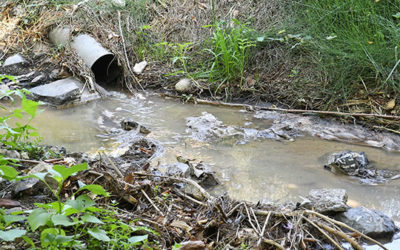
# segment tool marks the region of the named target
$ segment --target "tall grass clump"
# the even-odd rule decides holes
[[[206,73],[211,83],[215,83],[213,87],[215,93],[219,92],[222,86],[226,86],[228,88],[234,87],[233,85],[237,83],[239,88],[241,89],[244,75],[244,71],[248,63],[249,56],[251,47],[256,47],[256,42],[253,35],[254,31],[245,24],[240,23],[238,20],[233,19],[231,24],[225,21],[217,22],[213,25],[207,26],[213,28],[213,36],[208,41],[206,52],[210,53],[211,57],[210,64]]]
[[[311,36],[311,47],[318,59],[317,64],[320,70],[327,73],[330,79],[329,86],[333,97],[342,99],[361,87],[369,92],[380,90],[396,93],[400,92],[400,69],[399,65],[400,37],[400,0],[383,1],[379,0],[299,0],[294,2],[294,6],[297,10],[295,13],[302,32]]]

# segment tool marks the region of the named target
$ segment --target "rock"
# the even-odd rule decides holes
[[[21,206],[20,202],[14,200],[6,199],[0,199],[0,208],[5,208],[7,209],[16,207],[20,207]]]
[[[339,221],[340,221],[357,230],[371,237],[378,238],[382,238],[391,239],[396,231],[396,227],[394,223],[390,218],[379,211],[365,208],[366,207],[355,207],[357,208],[352,208],[343,213],[341,213],[334,218]]]
[[[181,93],[189,93],[191,91],[192,87],[192,83],[191,79],[185,78],[178,81],[175,86],[175,90]]]
[[[312,205],[317,212],[322,213],[328,213],[343,212],[349,208],[346,204],[348,197],[345,189],[314,189],[309,192],[309,194],[306,198],[311,201]]]
[[[36,99],[43,101],[48,102],[54,105],[59,105],[64,104],[70,101],[73,101],[79,98],[80,94],[80,91],[83,86],[83,84],[77,80],[71,77],[53,82],[52,83],[43,85],[30,89],[30,91]]]
[[[202,115],[198,117],[190,117],[186,118],[186,125],[187,127],[186,132],[190,132],[193,138],[200,141],[209,141],[228,137],[237,136],[243,139],[243,133],[237,130],[233,127],[224,125],[223,122],[218,119],[213,115],[206,112],[202,112]]]
[[[21,156],[18,151],[14,150],[0,149],[0,155],[2,155],[6,157],[6,158],[19,159],[21,158]]]
[[[40,180],[39,180],[35,178],[26,178],[28,179],[23,179],[17,182],[12,191],[12,196],[14,197],[18,197],[21,195],[30,195],[32,196],[40,192],[39,187]]]
[[[126,130],[127,131],[134,130],[138,130],[140,133],[145,134],[149,134],[151,131],[146,127],[131,119],[123,119],[120,124],[121,124],[122,129]]]
[[[141,61],[143,62],[137,63],[135,64],[133,70],[136,74],[141,74],[144,70],[148,63],[145,61]]]
[[[26,61],[20,54],[16,54],[12,56],[7,58],[4,63],[3,66],[4,67],[17,64],[25,63]]]
[[[177,176],[181,176],[186,178],[190,176],[190,171],[191,173],[190,167],[186,164],[184,163],[178,162],[168,166],[167,169],[167,173],[168,175]]]
[[[365,153],[363,152],[358,153],[347,150],[342,152],[332,154],[328,159],[328,163],[325,167],[335,174],[342,174],[354,176],[360,176],[362,171],[368,166],[369,162]]]

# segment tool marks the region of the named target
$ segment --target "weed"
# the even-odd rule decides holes
[[[244,71],[247,64],[251,47],[256,47],[256,41],[253,37],[253,30],[249,28],[247,23],[242,25],[238,20],[233,19],[234,26],[230,28],[229,24],[223,21],[204,27],[212,27],[214,30],[213,37],[208,41],[210,48],[204,49],[213,56],[209,71],[207,71],[208,77],[210,82],[218,83],[214,87],[214,92],[217,94],[225,83],[229,88],[235,81],[239,80],[239,88],[242,89],[243,85],[242,85],[244,78]]]
[[[301,26],[296,28],[302,30],[313,38],[309,46],[315,53],[319,72],[327,72],[330,78],[332,94],[333,98],[343,98],[358,89],[362,80],[371,91],[381,89],[391,92],[400,92],[400,87],[398,83],[400,79],[400,72],[398,68],[398,42],[400,38],[400,30],[398,18],[400,10],[400,0],[390,1],[336,0],[300,0],[294,2],[294,7],[304,11],[296,11],[297,21]]]

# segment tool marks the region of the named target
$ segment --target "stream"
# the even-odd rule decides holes
[[[34,119],[33,125],[37,127],[46,144],[65,146],[70,151],[83,151],[95,153],[99,149],[111,149],[115,143],[113,135],[121,131],[119,121],[125,118],[130,118],[150,128],[152,132],[148,136],[161,142],[165,149],[165,153],[154,160],[163,164],[176,162],[176,156],[182,156],[186,158],[200,160],[212,166],[222,184],[212,192],[219,194],[226,192],[233,198],[252,201],[281,202],[292,200],[300,200],[298,196],[306,196],[311,189],[320,188],[343,188],[347,190],[351,207],[361,205],[382,211],[399,224],[400,220],[400,179],[377,185],[363,184],[357,179],[346,176],[337,176],[323,168],[328,154],[348,149],[357,152],[364,151],[375,166],[385,169],[400,169],[400,153],[387,151],[377,148],[323,140],[311,137],[298,137],[294,142],[265,139],[250,141],[244,144],[236,144],[230,140],[207,143],[194,140],[186,130],[186,117],[198,116],[205,111],[213,115],[228,125],[260,129],[268,128],[273,122],[269,120],[255,118],[253,113],[241,110],[205,105],[183,104],[175,100],[162,98],[152,94],[141,94],[130,96],[113,91],[110,98],[63,110],[48,108]]]

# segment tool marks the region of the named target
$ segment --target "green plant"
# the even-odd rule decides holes
[[[0,211],[0,238],[4,240],[12,241],[20,237],[30,244],[33,244],[28,235],[33,237],[35,232],[39,231],[40,235],[41,248],[51,249],[66,248],[86,248],[129,249],[137,245],[147,244],[148,240],[148,234],[142,235],[133,235],[139,231],[146,231],[157,235],[156,232],[145,227],[137,227],[124,223],[116,218],[112,210],[105,209],[98,207],[93,199],[83,192],[89,192],[91,196],[110,196],[100,185],[86,185],[78,180],[79,188],[70,198],[63,202],[61,198],[61,192],[65,182],[69,177],[87,169],[88,167],[87,163],[68,167],[57,165],[47,172],[39,173],[26,176],[15,176],[16,171],[10,174],[1,176],[11,179],[19,180],[27,178],[36,178],[43,182],[48,188],[57,201],[44,204],[34,204],[38,207],[30,211],[24,211],[29,213],[28,217],[17,215],[5,215],[3,211]],[[25,220],[26,218],[29,228],[19,229],[14,229],[2,231],[12,223]]]
[[[210,82],[218,82],[214,89],[216,94],[220,90],[221,86],[226,83],[229,87],[235,81],[239,80],[239,88],[242,89],[244,77],[244,71],[247,64],[250,52],[250,48],[256,46],[256,41],[253,37],[254,29],[249,28],[247,23],[243,24],[234,18],[232,27],[224,21],[219,22],[212,25],[204,26],[207,27],[212,27],[214,30],[213,37],[209,40],[210,48],[204,49],[212,55],[212,60],[210,68],[207,72],[208,76]]]
[[[303,10],[291,12],[296,14],[296,32],[300,31],[312,37],[312,39],[306,48],[311,56],[306,57],[315,64],[319,72],[325,72],[329,79],[328,87],[331,91],[332,99],[345,99],[348,95],[356,92],[361,88],[368,88],[368,93],[377,90],[385,90],[389,92],[400,92],[399,80],[400,80],[398,45],[400,38],[399,16],[400,8],[400,1],[375,1],[353,0],[299,0],[292,2],[292,7]]]
[[[30,125],[31,121],[42,111],[37,110],[40,103],[26,99],[26,95],[30,92],[22,88],[22,90],[10,90],[0,95],[0,99],[7,98],[11,99],[13,105],[14,103],[14,96],[18,96],[21,100],[21,108],[17,108],[11,111],[8,115],[0,116],[0,130],[5,132],[0,134],[0,141],[9,148],[21,151],[27,151],[32,156],[42,150],[38,145],[40,143],[41,139],[35,128]],[[15,81],[13,77],[5,75],[0,75],[0,81],[5,78]],[[9,121],[15,122],[15,126],[10,126]],[[4,106],[0,106],[1,109],[6,110],[10,110]]]

